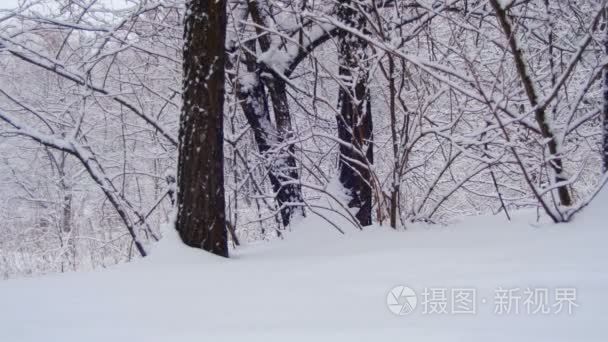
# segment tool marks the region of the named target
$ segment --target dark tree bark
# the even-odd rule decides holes
[[[184,76],[183,107],[180,120],[178,171],[177,216],[176,227],[184,243],[224,257],[228,256],[227,232],[225,220],[225,210],[223,164],[223,116],[226,20],[226,0],[189,0],[185,19],[183,63]]]
[[[608,66],[604,66],[603,75],[603,102],[604,100],[603,108],[603,132],[602,130],[603,138],[602,156],[603,160],[603,172],[608,172]],[[608,56],[608,22],[605,22],[605,28],[604,47],[606,56]]]
[[[338,44],[340,65],[339,70],[339,75],[345,86],[339,89],[339,100],[340,115],[338,119],[338,135],[341,140],[350,144],[350,146],[340,145],[339,179],[344,188],[348,191],[351,198],[348,204],[349,207],[359,209],[355,215],[362,226],[371,225],[372,197],[372,180],[368,164],[373,163],[372,124],[372,116],[369,90],[367,86],[367,71],[363,61],[366,59],[366,41],[342,30],[338,34]],[[355,5],[349,0],[339,0],[338,17],[345,24],[362,31],[365,26],[365,17],[353,7]]]
[[[285,149],[277,151],[277,158],[274,162],[272,169],[271,175],[276,178],[273,182],[277,203],[282,207],[281,212],[282,221],[285,226],[291,221],[291,217],[298,213],[303,215],[303,206],[284,206],[289,203],[303,203],[301,186],[293,182],[300,179],[297,169],[297,165],[294,154],[295,152],[295,147],[293,143],[288,143]],[[265,82],[271,96],[274,114],[278,132],[277,143],[280,144],[290,139],[293,130],[287,96],[287,91],[285,81],[272,74],[269,75],[273,75],[267,78]],[[292,182],[289,184],[283,184],[286,182]]]
[[[564,170],[562,158],[558,152],[558,145],[553,131],[548,122],[546,108],[539,105],[538,96],[528,73],[523,53],[516,40],[511,23],[506,10],[502,8],[498,0],[490,0],[490,4],[496,12],[498,21],[502,28],[504,33],[508,40],[509,46],[513,55],[515,66],[521,82],[523,86],[531,107],[534,108],[535,118],[539,126],[542,137],[546,139],[549,153],[549,167],[553,170],[555,183],[562,183],[568,180],[564,174]],[[568,206],[572,205],[572,198],[567,185],[559,185],[557,189],[560,202],[563,206]]]
[[[267,51],[270,47],[270,39],[268,33],[264,29],[267,25],[268,10],[266,1],[256,0],[247,0],[247,11],[256,25],[259,48],[254,44],[249,44],[244,52],[246,68],[248,73],[248,82],[244,85],[239,79],[235,80],[237,95],[244,113],[254,133],[256,143],[261,154],[267,154],[272,147],[287,139],[292,129],[290,110],[287,100],[286,83],[283,79],[288,79],[299,64],[315,49],[333,37],[337,36],[340,30],[336,28],[332,28],[316,39],[303,44],[301,50],[289,61],[283,75],[279,75],[273,70],[256,59],[252,52],[261,48],[262,52]],[[280,167],[270,166],[268,171],[271,184],[276,195],[275,199],[281,210],[281,217],[283,225],[287,226],[295,213],[304,215],[304,209],[300,207],[287,206],[283,207],[285,203],[297,203],[302,202],[302,187],[294,183],[283,185],[284,181],[298,180],[297,164],[293,154],[295,149],[292,143],[278,159]],[[268,93],[272,100],[273,111],[275,116],[276,128],[271,124],[269,106],[267,98]],[[294,33],[292,39],[302,41],[301,33]],[[371,136],[371,116],[369,130]],[[235,69],[235,65],[230,68]],[[371,205],[369,210],[371,215]]]
[[[278,146],[289,139],[292,129],[291,118],[285,81],[272,70],[256,60],[254,55],[246,54],[246,65],[248,74],[248,83],[244,86],[238,79],[237,84],[237,95],[248,122],[252,128],[259,151],[263,155],[268,155],[275,160],[269,160],[269,176],[273,189],[276,194],[275,199],[280,208],[281,221],[284,226],[289,225],[294,214],[304,214],[303,207],[290,205],[290,203],[302,203],[302,189],[295,181],[299,180],[296,161],[294,156],[295,148],[294,144],[288,144],[285,149],[270,151],[273,147]],[[258,42],[262,52],[267,51],[270,47],[270,39],[262,27],[266,27],[267,5],[264,1],[248,0],[248,7],[249,12],[254,22],[260,26],[256,28],[259,35]],[[271,99],[277,129],[271,124],[267,96],[266,87]],[[256,51],[256,45],[248,46],[249,51]]]
[[[271,121],[265,87],[261,80],[258,72],[254,71],[248,74],[248,82],[245,86],[237,80],[237,95],[246,118],[253,131],[255,140],[260,154],[277,158],[269,161],[269,177],[273,190],[276,194],[275,199],[280,208],[281,221],[284,226],[289,225],[292,217],[298,210],[303,214],[303,208],[287,205],[291,203],[302,203],[301,187],[296,184],[284,184],[285,182],[300,179],[296,167],[296,162],[293,156],[294,146],[289,144],[286,151],[277,151],[276,155],[269,155],[271,148],[283,141],[281,133],[275,129]]]

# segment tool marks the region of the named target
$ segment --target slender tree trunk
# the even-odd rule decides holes
[[[389,82],[390,102],[389,106],[390,116],[391,134],[393,158],[392,183],[391,188],[390,224],[392,228],[397,229],[397,222],[399,206],[400,186],[401,180],[400,174],[399,141],[397,133],[396,102],[395,70],[394,59],[395,57],[388,55],[389,63]]]
[[[303,203],[301,186],[293,182],[299,180],[297,165],[294,154],[295,152],[295,147],[293,143],[288,143],[286,148],[276,152],[278,153],[272,173],[278,180],[278,190],[275,185],[276,199],[278,204],[282,207],[281,214],[283,223],[286,227],[290,222],[292,217],[297,214],[304,215],[303,206],[296,206],[284,205],[291,203]],[[281,144],[290,139],[293,131],[285,81],[274,76],[267,78],[266,83],[270,93],[277,126],[278,138],[277,144]],[[292,182],[289,184],[283,184],[286,182]]]
[[[178,211],[176,227],[184,243],[190,246],[202,249],[224,257],[228,256],[227,232],[225,218],[224,182],[223,169],[223,121],[226,18],[226,0],[189,0],[185,20],[183,63],[184,74],[183,107],[180,120],[178,169],[178,186],[177,201]]]
[[[263,155],[267,154],[272,148],[282,142],[285,136],[272,126],[265,88],[257,72],[249,72],[247,85],[237,81],[237,95],[246,118],[253,131],[258,150]],[[275,199],[280,209],[281,220],[284,226],[289,225],[295,213],[303,214],[303,208],[286,205],[288,203],[302,203],[301,187],[296,184],[283,185],[285,182],[300,179],[296,167],[296,162],[293,156],[294,148],[292,143],[287,147],[287,151],[277,151],[278,155],[276,160],[270,162],[276,164],[269,166],[269,177],[273,190],[276,194]],[[279,127],[291,126],[291,121],[283,115],[282,122]],[[286,112],[289,117],[288,107]],[[277,117],[277,122],[281,121]]]
[[[67,233],[72,230],[72,194],[71,187],[67,185],[65,169],[65,166],[67,155],[64,153],[58,168],[60,179],[59,186],[63,195],[62,212],[62,230]]]
[[[604,66],[603,71],[603,102],[604,100],[603,109],[603,146],[602,150],[603,166],[603,171],[608,173],[608,66]],[[604,47],[606,56],[608,56],[608,20],[605,24],[605,28]]]
[[[359,209],[355,215],[362,226],[371,225],[372,197],[372,185],[371,173],[367,165],[373,163],[372,122],[370,95],[367,85],[367,72],[364,65],[366,44],[365,40],[355,37],[344,30],[338,34],[338,44],[340,65],[339,74],[346,86],[339,89],[339,97],[340,117],[338,117],[338,135],[341,140],[350,143],[350,146],[340,145],[339,179],[344,188],[348,191],[350,196],[349,207]],[[340,0],[338,7],[338,16],[342,22],[357,29],[362,30],[365,24],[365,17],[354,9],[350,0]]]
[[[301,186],[294,182],[300,179],[294,154],[295,148],[294,143],[288,143],[285,149],[275,151],[276,159],[270,169],[270,179],[276,194],[275,198],[281,210],[281,217],[284,227],[290,224],[291,218],[297,214],[304,215],[304,210],[302,206],[293,206],[289,203],[303,203]],[[289,140],[293,130],[287,94],[286,82],[273,70],[262,63],[258,63],[256,72],[264,72],[264,78],[256,77],[268,88],[268,92],[271,98],[276,125],[276,140],[274,145],[278,145]],[[248,0],[248,6],[252,19],[257,24],[258,42],[262,52],[268,51],[271,47],[271,41],[263,27],[271,27],[268,16],[270,11],[267,0]]]
[[[240,75],[235,80],[237,97],[246,118],[253,131],[255,140],[260,154],[274,160],[268,160],[268,169],[269,177],[273,190],[276,194],[275,199],[280,209],[281,221],[284,226],[290,225],[292,216],[298,211],[303,215],[303,208],[286,205],[291,202],[302,202],[301,187],[296,184],[283,185],[284,181],[296,180],[300,178],[296,170],[296,162],[293,156],[294,144],[288,146],[289,153],[282,151],[276,151],[280,156],[269,155],[273,146],[277,146],[282,140],[282,136],[278,129],[273,124],[271,120],[266,88],[261,76],[262,67],[258,65],[255,57],[249,54],[245,54],[245,61],[246,71],[240,71]],[[286,89],[282,88],[285,101],[279,101],[280,95],[273,97],[277,126],[283,128],[281,131],[289,132],[291,128],[291,122],[286,93]],[[255,44],[250,44],[247,48],[251,51],[256,51]],[[274,85],[270,92],[279,93]],[[235,69],[233,64],[231,69]]]
[[[65,256],[72,259],[69,261],[74,272],[77,268],[76,232],[73,230],[72,221],[72,190],[66,179],[67,176],[65,171],[66,167],[67,153],[62,153],[61,157],[61,161],[58,165],[58,171],[60,179],[58,184],[63,195],[62,207],[61,228],[64,234],[66,232],[69,253]]]
[[[561,183],[567,181],[564,172],[563,163],[555,135],[549,123],[549,119],[546,112],[546,107],[540,106],[534,85],[528,73],[523,53],[516,40],[511,23],[507,15],[506,10],[502,8],[498,0],[489,0],[496,13],[499,22],[509,43],[513,56],[518,75],[523,86],[531,107],[534,108],[535,118],[540,129],[543,138],[547,139],[547,146],[549,153],[549,167],[553,173],[554,183]],[[557,187],[558,196],[562,205],[567,206],[572,205],[572,199],[569,191],[567,185],[561,185]]]

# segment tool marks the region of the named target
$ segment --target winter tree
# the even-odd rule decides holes
[[[186,244],[223,255],[240,241],[272,240],[297,227],[300,217],[319,217],[344,233],[343,219],[358,230],[386,224],[400,231],[413,222],[446,223],[466,214],[492,213],[511,218],[511,212],[521,208],[536,208],[539,218],[566,223],[589,202],[604,179],[607,139],[605,1],[482,1],[240,0],[217,2],[170,0],[133,1],[117,8],[100,1],[35,0],[0,13],[0,189],[0,239],[0,267],[4,277],[102,267],[147,255],[150,247],[162,237],[161,225],[178,215],[176,227]]]
[[[228,242],[225,211],[224,188],[223,122],[226,19],[226,2],[222,1],[191,0],[187,3],[184,29],[183,78],[183,107],[180,120],[179,141],[179,156],[177,168],[177,215],[176,228],[185,244],[199,248],[228,258]]]

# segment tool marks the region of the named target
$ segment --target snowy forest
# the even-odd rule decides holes
[[[61,273],[88,274],[131,261],[136,266],[148,258],[186,253],[191,260],[206,255],[198,270],[203,276],[209,266],[213,279],[221,278],[223,263],[251,262],[241,268],[254,279],[227,278],[245,287],[260,285],[262,294],[275,288],[272,282],[257,284],[257,277],[281,277],[272,270],[293,268],[250,261],[269,250],[265,263],[279,250],[328,258],[349,253],[341,267],[352,272],[382,259],[383,251],[399,262],[430,260],[425,246],[443,254],[433,265],[450,270],[450,260],[477,260],[466,286],[485,287],[475,280],[493,260],[507,268],[531,267],[513,279],[536,273],[532,285],[569,286],[589,285],[587,302],[608,304],[608,295],[595,293],[608,285],[604,231],[608,193],[602,189],[608,177],[608,0],[135,0],[21,0],[7,7],[0,2],[0,78],[0,282],[8,285],[26,281],[34,292],[36,280]],[[593,312],[596,334],[583,340],[559,331],[559,320],[546,323],[562,340],[603,341],[608,335],[600,321],[608,318],[597,306]],[[488,251],[468,253],[452,247],[462,243],[475,249],[492,239],[503,242],[494,253],[522,255],[507,262]],[[373,287],[381,310],[388,289],[405,279],[377,270],[388,278]],[[573,270],[556,278],[535,272],[536,255],[556,269]],[[443,276],[415,286],[453,286],[458,274],[442,283]],[[175,247],[155,249],[175,233]],[[14,334],[5,338],[0,341],[36,341]],[[522,336],[508,341],[537,341],[523,329]],[[592,323],[583,320],[572,325],[586,331]],[[492,286],[529,286],[508,281]],[[469,340],[487,341],[489,335],[481,335]],[[349,319],[336,327],[353,327]],[[222,303],[205,297],[200,303]],[[387,329],[388,336],[397,336],[398,330]],[[423,317],[421,332],[430,328]],[[157,340],[176,340],[170,334]],[[206,252],[229,258],[219,260]]]

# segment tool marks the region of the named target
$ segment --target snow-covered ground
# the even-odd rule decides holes
[[[507,223],[503,216],[468,218],[449,226],[417,226],[398,233],[378,226],[362,232],[351,231],[344,236],[318,218],[308,217],[281,241],[252,245],[233,251],[233,257],[227,260],[181,246],[173,233],[168,232],[149,258],[101,272],[76,273],[0,282],[0,342],[36,341],[90,342],[97,341],[366,341],[577,341],[608,341],[608,236],[607,227],[608,193],[604,192],[575,222],[566,225],[534,224],[535,213],[517,213],[514,222]],[[392,313],[387,306],[387,293],[398,284],[408,286],[417,292],[417,306],[413,312],[401,316]],[[475,292],[475,313],[454,314],[452,294]],[[573,311],[570,315],[565,305],[558,315],[556,292],[563,297],[575,295]],[[532,312],[544,303],[543,293],[547,294],[547,313]],[[540,295],[525,305],[527,288]],[[503,290],[510,290],[511,307],[506,307]],[[445,304],[447,313],[429,313],[433,308],[442,311]],[[435,297],[423,294],[435,289]],[[516,301],[519,305],[519,313],[514,312]]]

